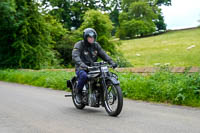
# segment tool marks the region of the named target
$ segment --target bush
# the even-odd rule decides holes
[[[120,75],[121,86],[123,89],[123,93],[126,97],[134,99],[149,101],[152,101],[169,103],[181,105],[194,106],[200,106],[200,75],[199,73],[191,74],[178,74],[167,72],[161,71],[148,76],[135,75],[131,74],[123,74],[123,76]]]

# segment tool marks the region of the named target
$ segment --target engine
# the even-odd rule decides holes
[[[91,94],[89,94],[88,101],[89,106],[94,107],[99,107],[99,92],[97,90],[93,90]]]

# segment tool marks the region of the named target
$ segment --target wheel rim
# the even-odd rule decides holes
[[[74,101],[76,105],[81,105],[81,104],[77,102],[77,95],[74,95]]]
[[[73,89],[73,96],[74,102],[76,105],[80,105],[82,104],[77,102],[77,97],[75,87]],[[73,85],[76,86],[76,85],[77,84]]]
[[[115,112],[117,110],[118,106],[118,95],[117,90],[114,85],[108,85],[108,86],[105,96],[106,102],[105,103],[107,108],[109,112]]]

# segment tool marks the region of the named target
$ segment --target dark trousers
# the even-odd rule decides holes
[[[87,72],[83,70],[80,70],[76,71],[76,74],[78,78],[78,83],[77,88],[79,92],[82,92],[82,90],[84,86],[84,85],[87,81]]]

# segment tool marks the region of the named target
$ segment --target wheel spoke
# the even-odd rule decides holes
[[[107,106],[110,112],[113,112],[117,110],[118,104],[118,100],[117,93],[116,89],[114,85],[110,84],[109,86],[108,84],[106,100]]]

